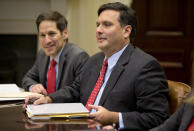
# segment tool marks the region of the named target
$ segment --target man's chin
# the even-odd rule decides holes
[[[107,49],[108,45],[106,44],[100,44],[102,45],[98,45],[98,48],[102,50]]]
[[[105,48],[106,46],[106,44],[101,42],[98,42],[98,48],[101,49]]]
[[[103,46],[99,46],[97,47],[101,50],[103,50]]]
[[[48,51],[44,53],[48,56],[53,56],[54,54],[54,53],[50,51],[49,53]]]

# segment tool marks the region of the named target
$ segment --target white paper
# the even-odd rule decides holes
[[[27,95],[31,95],[33,93],[29,92],[23,92],[25,91],[21,88],[20,88],[15,84],[0,84],[0,101],[11,101],[20,100],[24,100]]]
[[[25,98],[0,98],[0,101],[12,101],[21,100],[25,100]]]
[[[1,93],[0,91],[0,98],[24,98],[28,96],[29,95],[33,95],[38,93],[28,92],[17,92],[5,93]]]
[[[15,84],[0,84],[0,93],[10,93],[21,92],[21,89]]]

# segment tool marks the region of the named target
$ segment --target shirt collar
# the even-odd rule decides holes
[[[64,47],[59,51],[59,52],[55,58],[53,59],[57,62],[55,63],[59,63],[60,56]],[[50,60],[51,62],[52,58],[50,55]]]
[[[122,54],[124,50],[125,50],[128,45],[129,44],[126,45],[119,51],[112,55],[112,56],[108,58],[108,67],[109,69],[113,68]],[[105,59],[107,59],[106,56]]]

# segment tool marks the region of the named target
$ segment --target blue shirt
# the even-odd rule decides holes
[[[108,64],[106,72],[104,79],[104,81],[101,87],[94,103],[94,105],[98,105],[100,101],[102,94],[105,88],[107,82],[117,62],[125,49],[128,45],[127,45],[124,47],[119,51],[114,54],[109,58],[108,59]],[[122,115],[119,111],[119,124],[120,128],[124,128],[124,124],[123,122]],[[91,112],[95,112],[94,108],[93,110],[92,108]],[[105,56],[105,58],[104,61],[106,58]]]

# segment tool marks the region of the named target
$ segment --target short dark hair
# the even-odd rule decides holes
[[[56,24],[57,28],[60,30],[61,34],[64,30],[65,28],[66,30],[67,26],[68,23],[66,19],[63,15],[56,11],[49,11],[51,12],[43,13],[42,13],[37,17],[36,22],[37,29],[39,32],[39,26],[42,21],[47,20],[56,22]]]
[[[131,25],[132,26],[132,30],[130,35],[129,37],[131,41],[132,41],[132,40],[134,37],[136,33],[137,23],[137,17],[135,11],[131,8],[130,8],[127,6],[119,2],[114,2],[116,3],[110,3],[104,4],[101,6],[100,7],[98,10],[98,16],[105,10],[114,10],[120,12],[120,15],[118,20],[120,23],[121,27],[128,25]]]

